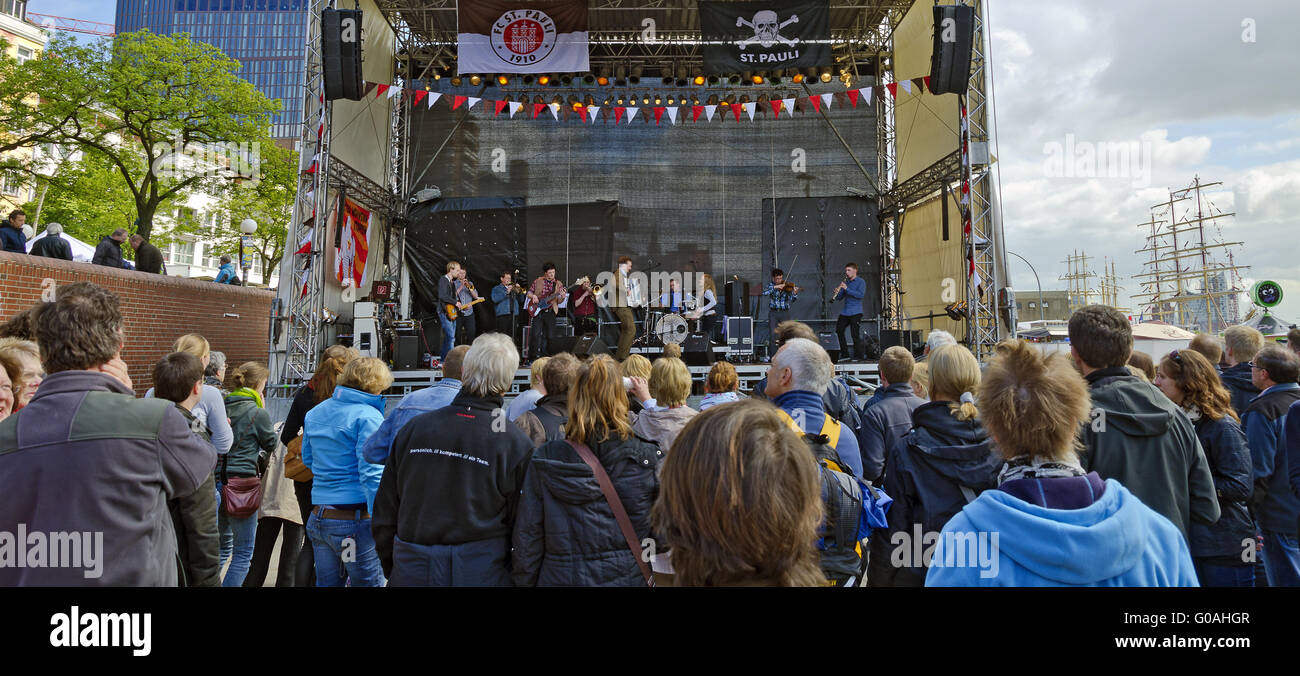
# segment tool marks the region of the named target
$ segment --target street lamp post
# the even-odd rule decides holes
[[[246,218],[240,224],[241,237],[240,238],[240,263],[243,270],[242,286],[248,286],[248,280],[249,270],[251,266],[251,260],[245,256],[245,244],[257,230],[257,224],[252,218]],[[247,243],[251,246],[251,241]]]
[[[1044,321],[1045,320],[1043,304],[1043,298],[1041,284],[1035,269],[1029,261],[1014,252],[1008,251],[1008,253],[1018,258],[1027,264],[1033,273],[1035,277],[1038,290],[1039,299],[1040,321]]]

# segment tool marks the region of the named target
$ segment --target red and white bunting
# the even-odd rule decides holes
[[[417,107],[423,99],[430,93],[426,90],[416,90],[412,103],[413,107]]]
[[[451,110],[455,111],[469,99],[465,96],[456,95],[453,99]]]
[[[308,230],[307,236],[301,241],[299,249],[294,254],[309,254],[312,250],[312,233]]]
[[[782,99],[783,107],[787,114],[792,116],[795,111],[795,106],[796,98],[786,98]]]
[[[523,108],[523,103],[519,102],[511,101],[509,104],[509,116],[512,120],[515,115],[519,110]]]
[[[675,126],[677,123],[677,118],[679,107],[675,106],[667,107],[667,112],[671,123]]]
[[[427,106],[430,110],[436,102],[442,97],[442,94],[437,92],[431,92],[427,100]]]
[[[588,107],[588,115],[590,122],[595,123],[601,109],[601,107],[593,105]]]
[[[704,106],[706,118],[707,122],[711,122],[715,115],[718,105],[707,105]]]
[[[615,124],[616,126],[621,122],[625,114],[626,107],[622,106],[614,106]]]
[[[827,110],[831,110],[834,97],[834,93],[825,93],[820,95],[821,102]]]
[[[853,108],[856,108],[860,94],[860,90],[848,90],[846,94]]]
[[[468,104],[466,110],[470,110],[483,99],[469,96],[468,100]]]
[[[493,101],[492,107],[494,112],[493,114],[494,118],[499,116],[499,115],[506,107],[510,102],[507,100],[499,100],[497,101]]]
[[[627,118],[629,123],[634,119],[639,111],[639,107],[628,107],[627,110],[628,113]]]
[[[754,119],[757,104],[758,103],[754,102],[743,103],[743,107],[748,116],[750,121],[753,121]]]
[[[903,80],[898,83],[903,88],[906,93],[911,94],[912,92],[912,82],[908,80]]]
[[[553,102],[548,106],[555,120],[559,122],[559,111],[562,106],[558,103]]]
[[[662,106],[655,106],[653,109],[653,114],[655,121],[656,125],[659,125],[662,117],[666,110],[666,108]]]

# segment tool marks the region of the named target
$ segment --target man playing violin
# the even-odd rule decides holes
[[[768,283],[762,295],[769,297],[769,350],[773,344],[772,337],[776,336],[776,328],[780,322],[790,319],[790,306],[797,298],[800,288],[785,280],[784,270],[777,268],[771,272],[772,281]]]

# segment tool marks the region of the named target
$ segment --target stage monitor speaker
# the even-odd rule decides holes
[[[324,82],[325,96],[327,100],[345,99],[359,101],[364,96],[364,83],[362,77],[362,10],[348,10],[326,9],[322,11],[321,24],[322,71]]]
[[[397,334],[393,358],[395,369],[400,370],[414,370],[420,366],[420,355],[418,343],[418,336],[414,334]]]
[[[732,317],[745,317],[750,315],[748,308],[749,294],[749,283],[745,281],[733,280],[725,283],[725,315]]]
[[[568,317],[556,317],[554,328],[549,338],[554,339],[574,338],[574,331],[572,326]]]
[[[572,351],[574,355],[580,358],[589,356],[606,355],[611,355],[611,351],[605,341],[599,337],[597,333],[587,333],[577,338]]]
[[[818,342],[826,351],[830,357],[832,363],[838,362],[840,353],[840,346],[839,337],[834,331],[825,331],[817,333]]]
[[[966,94],[971,65],[974,31],[974,7],[967,5],[936,5],[933,9],[934,31],[930,78],[930,92],[935,95],[950,93],[961,95]]]
[[[688,335],[682,345],[683,362],[692,366],[699,366],[712,365],[714,361],[714,355],[711,342],[706,334],[702,332],[695,332]]]
[[[737,317],[727,316],[726,321],[726,339],[729,352],[733,353],[754,354],[753,326],[754,318],[745,316]]]
[[[894,346],[902,346],[914,353],[922,346],[920,334],[919,330],[910,331],[887,329],[881,329],[880,343],[879,347],[881,351]]]
[[[578,339],[573,336],[552,336],[547,342],[545,351],[547,356],[553,356],[565,352],[574,352],[576,343]]]

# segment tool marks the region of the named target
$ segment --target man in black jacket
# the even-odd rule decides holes
[[[376,546],[389,586],[511,586],[511,536],[525,473],[534,446],[527,436],[509,421],[502,406],[502,394],[509,388],[520,357],[509,337],[493,332],[477,337],[465,358],[462,390],[449,406],[416,416],[397,433],[376,495],[371,526]]]
[[[1291,491],[1285,432],[1290,405],[1300,400],[1300,385],[1296,381],[1300,373],[1300,359],[1284,347],[1269,344],[1258,352],[1250,365],[1254,378],[1254,383],[1262,392],[1250,401],[1242,417],[1242,423],[1251,453],[1254,473],[1254,492],[1250,501],[1263,539],[1263,562],[1270,587],[1300,587],[1300,541],[1298,523],[1300,519],[1300,497]]]
[[[70,243],[60,236],[63,229],[60,223],[50,223],[46,227],[44,236],[34,241],[31,246],[30,255],[54,258],[71,261],[73,258]]]
[[[93,264],[121,269],[125,268],[121,251],[121,244],[126,241],[128,235],[126,229],[118,228],[109,236],[104,237],[97,246],[92,260]]]
[[[860,451],[862,455],[864,478],[880,486],[885,472],[885,457],[890,448],[912,428],[912,412],[926,402],[913,393],[910,383],[916,360],[905,347],[893,346],[884,351],[878,362],[882,391],[876,404],[862,411],[862,426],[858,433]]]
[[[23,228],[26,216],[22,210],[16,209],[10,213],[8,219],[0,229],[0,242],[3,246],[3,250],[7,252],[26,254],[26,238]]]
[[[1192,521],[1211,525],[1219,519],[1220,509],[1208,463],[1188,417],[1152,385],[1132,375],[1126,365],[1133,348],[1132,329],[1126,316],[1110,306],[1088,305],[1075,312],[1068,323],[1072,357],[1089,384],[1093,405],[1091,420],[1081,431],[1085,449],[1081,458],[1085,470],[1096,471],[1103,479],[1115,478],[1152,509],[1170,519],[1186,537]]]
[[[1228,327],[1224,334],[1225,356],[1228,366],[1220,374],[1221,381],[1231,394],[1231,403],[1238,416],[1242,418],[1251,400],[1261,393],[1252,381],[1252,371],[1250,363],[1263,346],[1265,338],[1256,328],[1243,325]]]
[[[458,324],[456,319],[448,316],[447,306],[454,306],[459,313],[458,286],[460,264],[456,261],[449,261],[446,265],[446,273],[438,279],[438,298],[436,312],[440,321],[442,332],[442,341],[439,356],[439,361],[445,361],[449,352],[455,344],[456,329]]]
[[[164,262],[161,251],[138,234],[130,236],[130,244],[136,253],[135,257],[136,269],[138,271],[156,274],[162,274]]]

